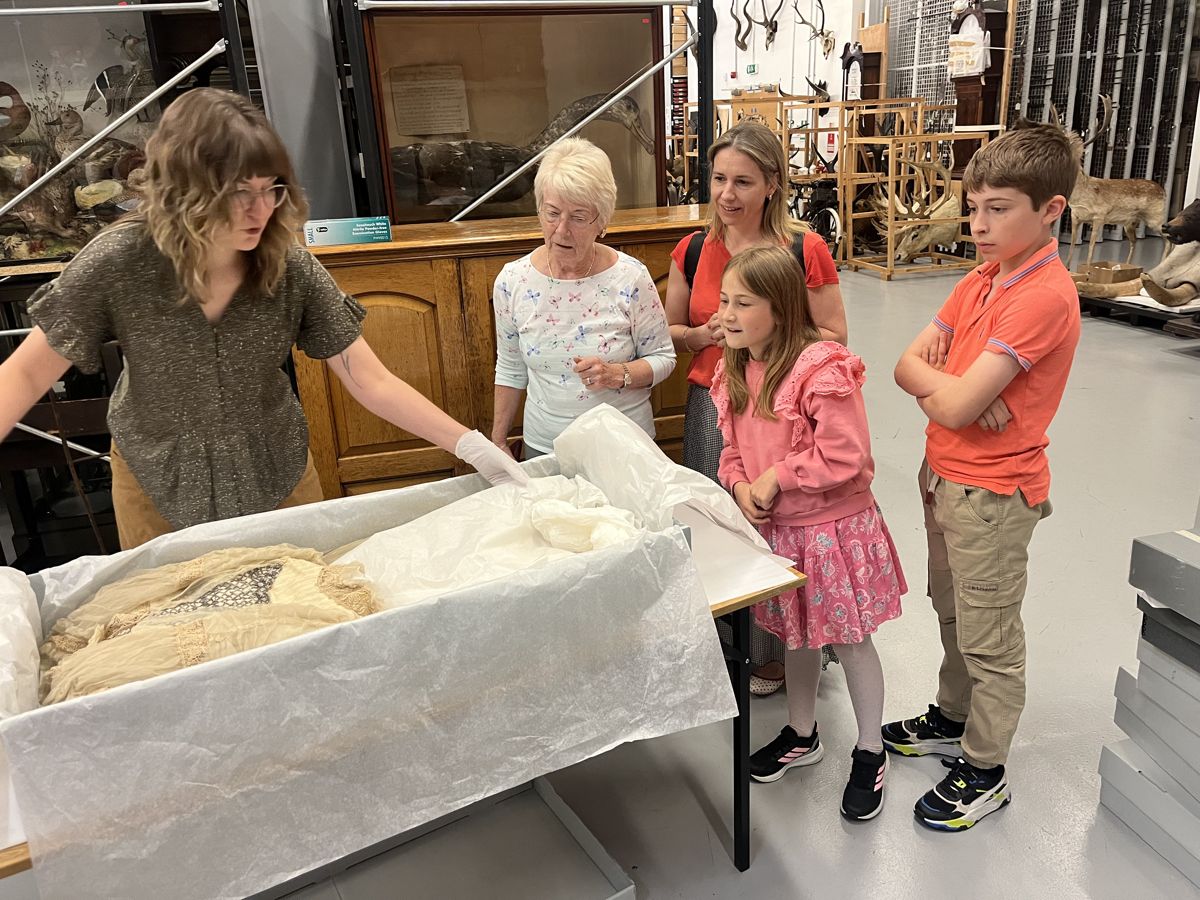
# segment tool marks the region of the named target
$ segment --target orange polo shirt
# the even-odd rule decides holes
[[[1048,499],[1050,480],[1046,431],[1061,402],[1080,334],[1080,314],[1077,290],[1058,254],[1058,242],[1051,240],[1020,269],[1006,278],[988,300],[999,264],[985,263],[961,280],[935,318],[933,324],[953,335],[945,372],[960,377],[983,352],[1006,353],[1018,362],[1021,369],[1000,395],[1013,417],[1003,432],[984,431],[976,422],[956,431],[931,422],[927,429],[926,459],[935,473],[951,481],[982,487],[1007,496],[1020,489],[1028,505],[1034,506]]]

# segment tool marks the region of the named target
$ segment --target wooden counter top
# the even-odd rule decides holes
[[[417,254],[423,257],[451,256],[456,257],[495,255],[533,242],[542,243],[542,233],[539,221],[536,216],[449,223],[408,224],[392,227],[392,242],[309,248],[324,265],[337,265],[369,259],[380,261]],[[608,226],[605,243],[631,235],[675,231],[683,233],[704,227],[707,223],[707,206],[690,205],[673,207],[617,210]]]
[[[33,868],[27,842],[0,849],[0,880]]]

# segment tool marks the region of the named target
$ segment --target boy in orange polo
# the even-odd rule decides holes
[[[1036,522],[1050,514],[1046,431],[1061,401],[1080,332],[1078,294],[1049,231],[1066,206],[1079,168],[1079,156],[1061,129],[1046,125],[1013,130],[977,152],[966,168],[963,182],[978,252],[985,263],[968,274],[898,362],[894,378],[928,416],[926,459],[920,474],[929,551],[929,592],[939,620],[944,651],[936,703],[924,715],[882,726],[885,747],[905,756],[937,753],[954,759],[947,776],[915,804],[916,818],[933,829],[963,831],[1011,800],[1004,768],[1025,699],[1025,640],[1020,611],[1027,580],[1028,547]]]

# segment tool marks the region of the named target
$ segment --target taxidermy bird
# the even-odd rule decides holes
[[[32,194],[10,213],[23,223],[30,235],[49,234],[68,239],[79,237],[74,227],[75,204],[72,195],[72,186],[64,175],[51,180]],[[14,188],[22,190],[39,178],[44,170],[31,158],[16,176]]]
[[[563,108],[537,136],[521,148],[497,142],[472,140],[436,141],[393,147],[390,152],[395,202],[401,206],[430,205],[464,206],[549,145],[597,108],[607,97],[603,94],[595,94],[580,99]],[[616,122],[626,127],[648,154],[654,154],[654,141],[641,125],[639,105],[631,98],[626,96],[604,112],[598,119]],[[512,202],[524,197],[532,189],[536,167],[523,174],[490,199],[495,202]]]
[[[84,183],[91,183],[108,178],[121,161],[137,157],[141,152],[136,146],[115,138],[106,137],[77,161],[73,169],[78,179],[80,172]],[[84,123],[81,115],[73,109],[67,108],[61,111],[58,118],[47,121],[47,125],[57,127],[51,144],[61,161],[74,152],[88,140],[84,133]]]
[[[122,115],[155,88],[147,44],[144,38],[129,33],[119,39],[113,32],[109,31],[109,36],[120,43],[122,53],[132,64],[128,66],[117,64],[106,68],[97,76],[89,91],[82,108],[86,111],[103,98],[105,106],[104,115],[109,119]],[[140,121],[150,121],[152,115],[149,110],[142,110],[137,117]]]

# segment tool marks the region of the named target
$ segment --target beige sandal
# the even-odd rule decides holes
[[[751,674],[750,679],[750,683],[749,687],[750,693],[756,696],[768,696],[779,690],[784,685],[784,679],[770,679]]]

